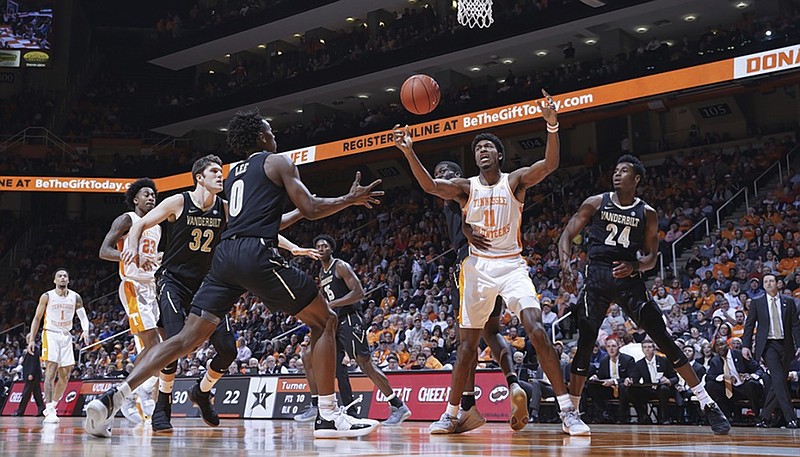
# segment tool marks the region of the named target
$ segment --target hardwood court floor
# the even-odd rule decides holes
[[[427,422],[407,422],[400,428],[383,428],[366,438],[343,440],[313,440],[310,425],[288,421],[252,420],[224,420],[219,428],[208,428],[198,419],[174,419],[173,424],[176,428],[172,436],[154,436],[150,430],[141,427],[125,428],[128,422],[116,418],[112,439],[98,439],[84,435],[81,418],[62,418],[60,425],[43,427],[40,418],[24,418],[2,417],[0,421],[0,455],[20,457],[38,456],[51,457],[74,456],[99,457],[202,457],[215,455],[276,457],[285,456],[442,456],[533,456],[540,457],[637,456],[795,456],[800,455],[800,432],[796,430],[735,428],[728,437],[713,436],[707,427],[594,425],[592,437],[570,437],[562,433],[559,425],[530,425],[521,432],[513,433],[506,424],[490,423],[470,433],[450,436],[431,436],[427,434]]]

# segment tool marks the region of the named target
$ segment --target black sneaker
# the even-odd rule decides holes
[[[166,400],[163,398],[161,393],[159,393],[159,397],[154,409],[151,420],[152,422],[152,428],[154,433],[172,433],[173,429],[171,422],[171,396],[165,394]]]
[[[199,388],[199,381],[197,385],[196,383],[189,392],[188,397],[194,404],[198,406],[201,412],[201,416],[205,423],[210,426],[215,427],[219,426],[220,420],[218,415],[210,401],[210,392],[201,392]]]
[[[708,403],[703,409],[703,413],[709,422],[714,434],[721,435],[727,435],[731,428],[731,426],[726,416],[715,403]]]

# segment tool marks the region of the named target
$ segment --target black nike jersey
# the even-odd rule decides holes
[[[216,197],[212,206],[206,212],[195,205],[188,192],[182,192],[184,202],[182,213],[173,223],[166,224],[166,245],[162,265],[158,273],[166,271],[193,291],[197,289],[210,268],[213,257],[213,251],[219,242],[225,225],[225,211],[223,201],[220,197]]]
[[[338,299],[348,294],[351,290],[343,279],[337,276],[335,273],[336,266],[340,259],[334,259],[328,270],[322,269],[319,274],[320,283],[320,287],[324,295],[328,302]],[[339,316],[344,316],[350,313],[361,311],[361,302],[350,305],[334,309]]]
[[[265,152],[259,152],[251,155],[248,159],[233,166],[224,184],[225,192],[228,198],[229,205],[228,224],[222,235],[223,239],[246,237],[263,238],[277,241],[277,237],[283,211],[287,198],[287,194],[284,188],[277,186],[266,174],[264,168],[264,162],[271,153]]]
[[[589,226],[588,247],[588,257],[590,262],[612,263],[614,261],[637,261],[637,252],[643,248],[646,229],[645,202],[640,199],[636,198],[631,206],[625,207],[619,206],[612,201],[610,193],[604,193],[600,206],[593,216]]]

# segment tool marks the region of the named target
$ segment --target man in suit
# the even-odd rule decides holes
[[[608,410],[607,401],[613,398],[619,400],[619,414],[615,415],[623,423],[629,423],[629,410],[630,406],[628,388],[625,384],[625,379],[631,377],[635,362],[635,358],[619,352],[619,341],[615,338],[607,338],[604,345],[608,355],[601,358],[598,367],[590,370],[589,382],[586,387],[588,398],[592,400],[594,407],[594,420],[606,423],[614,422],[612,416]]]
[[[23,416],[32,395],[38,407],[38,415],[41,416],[45,408],[45,404],[43,398],[41,388],[42,374],[40,358],[41,354],[40,347],[35,344],[33,353],[25,352],[23,363],[23,379],[25,384],[21,399],[18,408],[13,416]]]
[[[679,375],[678,383],[676,387],[679,395],[676,398],[677,405],[685,410],[680,413],[681,416],[679,422],[683,422],[688,421],[689,424],[699,424],[701,419],[700,411],[698,405],[691,401],[694,394],[684,379]],[[686,345],[683,349],[683,351],[689,361],[690,365],[699,379],[702,381],[706,373],[705,367],[696,360],[696,351],[692,345]]]
[[[750,310],[744,328],[742,354],[749,359],[754,356],[755,361],[762,361],[769,371],[772,379],[771,388],[774,392],[776,401],[782,412],[789,428],[794,429],[798,428],[797,418],[791,404],[790,396],[786,382],[789,366],[793,358],[800,356],[800,322],[795,301],[792,297],[780,295],[777,286],[776,276],[769,274],[763,277],[763,284],[766,294],[752,300]],[[753,335],[756,328],[755,343],[753,348]],[[759,420],[764,421],[767,417],[761,416]]]
[[[645,357],[634,364],[632,375],[624,381],[626,386],[631,387],[628,391],[630,399],[637,413],[639,424],[650,424],[651,420],[647,413],[647,403],[655,398],[659,400],[658,418],[659,423],[666,424],[672,423],[667,416],[668,399],[677,397],[677,392],[675,386],[678,381],[677,372],[665,357],[655,355],[655,345],[652,340],[646,339],[642,343],[642,347]]]
[[[730,349],[724,338],[718,338],[714,344],[715,357],[710,361],[706,376],[706,387],[709,394],[730,419],[733,415],[736,400],[749,400],[753,411],[757,414],[762,406],[763,388],[759,380],[764,374],[757,362],[752,359],[746,359],[741,351]]]

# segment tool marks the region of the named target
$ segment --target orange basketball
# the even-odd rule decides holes
[[[409,77],[403,84],[400,91],[401,102],[406,109],[413,114],[422,115],[432,112],[437,106],[440,100],[439,84],[429,76],[420,74]]]

